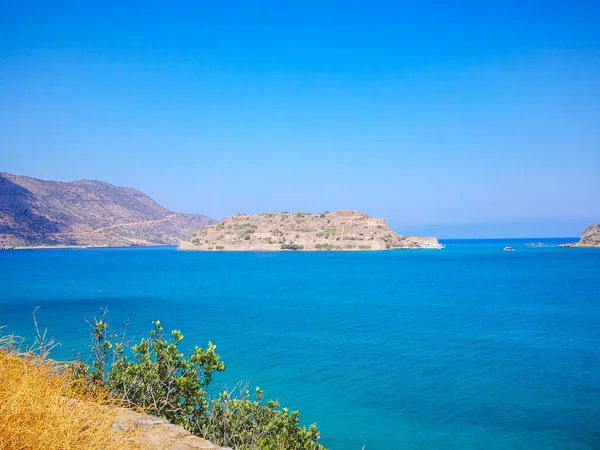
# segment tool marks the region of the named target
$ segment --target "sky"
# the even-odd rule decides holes
[[[0,171],[53,180],[95,179],[139,189],[164,206],[178,212],[204,214],[218,219],[237,213],[355,209],[386,220],[400,234],[429,234],[444,238],[576,236],[590,223],[600,223],[600,2],[594,1],[321,1],[111,2],[3,0],[0,4]]]

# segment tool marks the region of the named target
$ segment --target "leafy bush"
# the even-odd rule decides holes
[[[113,393],[123,398],[127,404],[145,409],[148,413],[165,418],[171,422],[183,426],[193,433],[220,445],[229,446],[236,450],[264,449],[269,450],[293,449],[304,450],[326,450],[316,442],[320,437],[315,425],[300,426],[298,411],[291,412],[286,408],[280,409],[277,401],[263,401],[263,392],[257,387],[252,400],[248,390],[229,391],[224,389],[217,398],[208,399],[207,390],[214,373],[225,371],[225,366],[215,351],[216,346],[209,342],[205,349],[196,347],[187,358],[178,348],[184,336],[175,329],[167,339],[159,322],[155,321],[148,338],[144,338],[136,345],[129,347],[125,339],[125,331],[121,335],[120,342],[114,343],[109,339],[108,324],[104,319],[106,310],[101,319],[92,321],[92,362],[91,366],[79,359],[72,365],[76,380],[90,383],[93,391],[98,386],[107,388]]]
[[[300,450],[325,450],[322,446],[316,443],[320,437],[315,424],[311,424],[308,428],[299,425],[299,415],[297,411],[290,412],[287,408],[279,409],[279,402],[271,400],[263,402],[263,390],[256,388],[252,399],[248,389],[238,389],[239,394],[235,397],[228,391],[222,391],[220,397],[212,401],[209,417],[202,431],[202,435],[213,442],[225,446],[229,446],[235,449],[252,449],[256,448],[277,450],[281,449]]]
[[[236,237],[238,240],[241,239],[249,240],[250,239],[250,235],[254,233],[256,229],[250,226],[248,227],[243,229],[237,232]]]
[[[286,250],[303,250],[304,248],[304,246],[299,244],[289,243],[291,244],[283,244],[281,245],[281,249]]]
[[[151,414],[165,418],[171,422],[185,427],[191,431],[197,431],[195,426],[208,411],[205,388],[211,383],[213,372],[222,372],[226,367],[215,352],[215,346],[209,342],[206,349],[196,347],[187,359],[178,349],[178,344],[184,337],[178,330],[172,331],[170,340],[165,338],[159,321],[155,321],[149,337],[141,340],[139,344],[132,347],[132,355],[129,359],[123,352],[123,346],[116,347],[116,359],[106,375],[108,385],[110,389],[122,395],[128,403],[142,408]]]
[[[315,247],[317,249],[327,250],[331,250],[335,248],[334,247],[332,244],[325,243],[323,244],[316,244]]]

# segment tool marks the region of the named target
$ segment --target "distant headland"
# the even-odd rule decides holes
[[[227,218],[215,224],[204,228],[188,241],[182,243],[178,249],[185,250],[218,251],[270,251],[293,250],[337,250],[341,251],[362,250],[380,250],[422,248],[442,248],[435,237],[401,236],[387,227],[384,219],[378,219],[354,210],[342,210],[317,214],[299,212],[293,213],[265,213],[253,215],[239,214]]]
[[[83,246],[96,247],[121,246],[175,245],[191,236],[204,226],[216,222],[203,215],[174,213],[159,205],[142,192],[128,187],[120,187],[100,181],[82,180],[71,182],[48,181],[0,172],[0,248],[79,247]]]
[[[578,248],[576,247],[585,248],[600,248],[600,224],[595,224],[597,225],[592,225],[586,228],[581,236],[580,240],[578,242],[571,244],[565,244],[559,245],[559,247],[570,248]]]

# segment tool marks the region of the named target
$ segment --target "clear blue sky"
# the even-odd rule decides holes
[[[67,181],[86,178],[139,188],[172,211],[201,213],[217,218],[240,212],[356,209],[386,219],[400,233],[436,234],[440,237],[538,236],[577,236],[587,224],[600,222],[600,1],[423,1],[171,2],[4,1],[0,2],[0,170],[41,178]]]

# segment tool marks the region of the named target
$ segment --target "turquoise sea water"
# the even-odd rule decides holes
[[[173,248],[0,251],[0,324],[21,335],[32,337],[31,311],[40,304],[39,320],[62,344],[53,357],[69,358],[72,346],[83,351],[89,331],[84,320],[108,305],[113,330],[124,320],[131,321],[130,332],[141,334],[150,328],[150,320],[161,319],[166,329],[181,328],[188,346],[212,340],[229,368],[215,382],[229,385],[248,378],[293,409],[300,409],[303,422],[318,422],[324,444],[333,449],[397,449],[600,449],[600,249],[525,248],[529,241],[447,241],[447,249],[380,252],[220,253],[177,252]],[[516,247],[515,253],[501,251],[506,244]],[[542,240],[549,245],[572,240]]]

